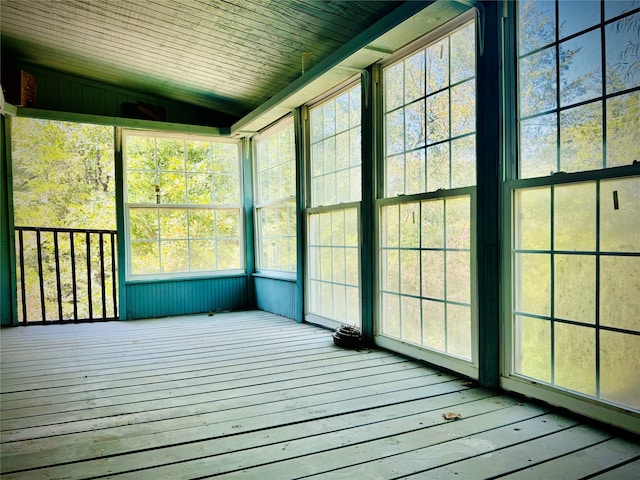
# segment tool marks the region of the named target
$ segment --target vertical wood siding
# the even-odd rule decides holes
[[[262,310],[280,315],[292,319],[299,320],[296,282],[262,277],[254,277],[255,291],[257,307]]]
[[[95,115],[122,117],[122,103],[143,103],[165,107],[167,122],[191,124],[195,125],[216,126],[229,123],[236,118],[200,107],[136,92],[93,81],[77,78],[64,74],[28,65],[11,65],[15,69],[23,69],[35,75],[38,82],[38,93],[36,109]]]
[[[225,310],[245,309],[250,307],[247,296],[247,284],[248,280],[246,276],[235,277],[180,280],[151,283],[126,284],[127,319],[150,318]]]

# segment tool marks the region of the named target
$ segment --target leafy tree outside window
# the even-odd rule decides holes
[[[126,174],[125,189],[128,244],[129,275],[197,274],[240,271],[244,266],[242,243],[240,158],[239,144],[204,138],[126,131],[123,136]]]

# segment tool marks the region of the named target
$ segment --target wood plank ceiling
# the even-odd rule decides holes
[[[367,27],[404,3],[396,1],[340,0],[0,0],[2,55],[5,60],[18,61],[157,96],[205,107],[239,117],[251,111],[301,75],[303,66],[307,69],[347,42]]]

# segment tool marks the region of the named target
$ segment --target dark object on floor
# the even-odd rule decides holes
[[[333,333],[333,340],[336,345],[345,348],[360,348],[362,345],[362,336],[361,332],[357,327],[343,324]]]

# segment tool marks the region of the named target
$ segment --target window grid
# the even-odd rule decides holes
[[[618,248],[603,248],[601,238],[613,235],[607,232],[614,228],[633,228],[634,213],[640,206],[640,177],[627,177],[623,179],[609,179],[521,189],[515,193],[515,211],[520,212],[520,205],[527,202],[522,196],[532,192],[547,192],[549,200],[545,208],[548,215],[548,248],[517,248],[524,239],[521,231],[514,231],[514,260],[516,280],[516,302],[513,314],[516,322],[516,357],[514,369],[519,374],[601,399],[615,402],[611,394],[603,393],[601,386],[601,372],[603,348],[601,341],[602,335],[620,334],[633,336],[640,347],[640,325],[634,325],[630,320],[626,326],[606,324],[602,319],[603,311],[610,312],[623,306],[603,297],[602,291],[611,281],[612,273],[610,268],[603,271],[602,262],[636,262],[640,268],[640,242],[632,240],[640,233],[638,226],[627,234],[616,231],[616,236],[620,239]],[[583,229],[593,234],[593,248],[556,248],[557,224],[561,225],[567,221],[560,215],[561,221],[557,220],[557,210],[562,208],[559,202],[567,198],[566,193],[558,197],[557,189],[591,187],[595,195],[592,228],[582,225]],[[564,329],[572,326],[588,330],[593,338],[593,370],[577,376],[583,377],[589,374],[593,379],[592,392],[585,387],[567,382],[566,373],[557,381],[558,366],[556,360],[557,352],[566,350],[557,346],[556,332],[558,328]],[[520,297],[527,295],[523,284],[524,256],[538,256],[548,263],[549,273],[548,312],[537,311]],[[533,318],[540,328],[548,329],[549,364],[544,368],[534,368],[532,361],[524,358],[526,354],[533,355],[524,344],[522,335],[526,336],[524,322],[533,323]],[[562,262],[571,265],[570,259],[588,259],[593,265],[590,278],[586,278],[587,282],[573,287],[574,296],[581,296],[573,307],[574,318],[566,314],[567,307],[557,308],[562,300],[558,294],[573,277],[585,279],[585,275],[579,275],[585,264],[575,263],[570,270],[570,279],[562,270]],[[588,311],[594,312],[592,319],[576,318],[580,316],[581,304]],[[621,220],[611,221],[607,217],[625,212]],[[640,284],[636,279],[637,284],[627,288],[629,296]],[[614,275],[623,275],[624,269],[619,269]],[[591,299],[582,294],[583,290],[590,293]],[[608,222],[612,225],[607,229],[601,227]],[[581,350],[575,346],[575,352],[578,357]],[[637,308],[630,307],[634,312],[640,305],[637,300]],[[614,191],[616,200],[609,197]],[[624,279],[633,282],[633,276]],[[611,212],[611,202],[616,204]],[[574,236],[573,241],[580,243]]]
[[[451,216],[451,221],[459,225],[460,211],[466,211],[467,216],[472,209],[471,196],[466,195],[404,203],[396,203],[381,206],[381,223],[382,227],[381,248],[382,279],[381,283],[383,330],[386,334],[420,346],[470,360],[472,355],[470,330],[472,305],[471,300],[471,217],[466,217],[462,231],[450,223],[448,209],[455,211],[454,204],[459,203],[463,204],[456,214]],[[419,300],[420,306],[413,314],[413,330],[408,319],[411,314],[404,314],[403,299]],[[450,331],[459,331],[460,323],[453,311],[461,312],[460,307],[468,314],[462,323],[469,323],[464,327],[469,333],[465,335],[455,334],[450,336]],[[439,304],[442,309],[440,326],[425,327],[439,307],[433,304]],[[434,216],[434,207],[441,211],[441,223],[435,227],[423,228]],[[408,222],[415,226],[415,232],[409,232],[406,236],[416,235],[413,239],[404,238],[402,225]],[[403,262],[403,254],[413,254],[413,261]],[[440,293],[435,292],[434,279],[441,281]],[[441,236],[441,246],[434,246],[434,236]],[[429,256],[441,257],[441,262],[429,261]],[[461,257],[466,261],[456,264],[456,257]],[[413,276],[414,286],[409,281]]]
[[[535,2],[527,0],[519,2],[519,144],[516,180],[509,183],[514,216],[512,235],[513,289],[512,321],[514,346],[511,369],[517,375],[631,409],[640,410],[640,382],[631,381],[638,376],[631,365],[640,363],[640,326],[637,321],[640,262],[640,230],[636,213],[640,207],[640,177],[633,174],[632,162],[640,156],[640,148],[635,137],[640,129],[640,72],[635,68],[622,75],[627,47],[640,43],[637,25],[640,21],[640,6],[622,2],[582,2],[580,13],[567,11],[568,3]],[[547,25],[542,29],[532,28],[536,21]],[[573,175],[555,176],[560,170]]]
[[[380,334],[395,339],[468,362],[475,362],[474,260],[472,217],[475,210],[475,120],[476,116],[475,83],[475,21],[466,21],[437,39],[383,68],[385,110],[383,116],[385,135],[382,193],[384,198],[378,200],[381,244],[379,252],[380,274]],[[429,244],[424,231],[435,228],[431,225],[437,216],[441,223],[438,232],[442,245]],[[407,243],[406,235],[416,235],[412,242]],[[440,217],[434,213],[434,206],[440,208]]]
[[[255,203],[256,217],[257,255],[258,269],[292,273],[296,272],[297,258],[296,227],[296,205],[295,201],[296,187],[295,146],[292,119],[287,119],[261,135],[256,139],[256,198]]]
[[[520,152],[518,166],[518,178],[529,178],[548,175],[558,172],[571,172],[600,169],[629,164],[640,157],[640,145],[633,140],[640,127],[638,116],[640,102],[639,71],[634,72],[632,59],[629,72],[623,73],[621,80],[619,70],[624,68],[623,56],[626,50],[617,48],[633,40],[633,33],[624,32],[625,22],[640,24],[640,9],[618,10],[608,2],[598,3],[598,18],[594,24],[586,24],[577,31],[564,36],[560,33],[560,3],[526,1],[519,1],[521,19],[524,14],[533,15],[528,9],[538,8],[544,10],[555,4],[553,11],[547,10],[548,22],[553,25],[553,34],[548,34],[545,42],[527,49],[528,38],[525,26],[520,29],[519,55],[520,123]],[[569,133],[575,124],[587,122],[593,115],[600,116],[600,131],[591,133],[591,158],[582,159],[577,165],[572,165],[568,157],[576,140]],[[539,60],[535,75],[539,75],[552,63],[553,83],[544,85],[537,76],[530,75],[540,83],[539,90],[530,95],[533,82],[527,79],[527,62],[535,63],[535,57],[548,52],[547,61]],[[572,57],[577,57],[576,64],[589,62],[591,58],[580,58],[581,54],[600,57],[593,70],[582,75],[583,79],[573,79],[574,84],[585,83],[587,92],[580,95],[581,89],[568,82],[574,74],[571,70]],[[567,46],[591,36],[599,41],[597,48],[590,44],[580,45],[572,49]],[[597,90],[593,85],[589,95],[590,76],[599,77]],[[613,142],[617,136],[627,140],[623,148]],[[526,100],[529,96],[540,104],[532,105]],[[636,105],[624,110],[623,103]],[[549,91],[553,92],[553,101],[549,103]],[[592,2],[587,6],[593,9],[596,3]],[[583,148],[589,145],[585,141]]]
[[[475,22],[470,22],[394,64],[384,68],[385,88],[385,169],[384,196],[388,198],[398,195],[419,193],[475,185],[475,58],[464,59],[461,67],[453,61],[455,52],[460,50],[463,43],[466,50],[475,43]],[[421,69],[419,79],[422,84],[417,90],[407,78],[412,76],[415,84],[415,58],[420,58],[418,65]],[[446,54],[446,67],[437,65],[437,59],[431,63],[433,56],[442,58]],[[446,96],[444,111],[440,98]],[[460,98],[458,91],[467,89]],[[417,162],[411,157],[419,157]],[[436,81],[436,86],[429,86]],[[443,126],[442,118],[446,119]]]
[[[361,326],[359,213],[361,196],[361,87],[359,83],[340,92],[323,102],[309,108],[310,156],[308,172],[309,207],[307,211],[307,313],[332,321]]]
[[[135,275],[202,274],[208,272],[238,270],[242,268],[240,191],[239,148],[236,143],[217,143],[211,140],[180,136],[157,135],[152,133],[133,132],[124,134],[126,171],[125,188],[128,247],[128,274]]]

